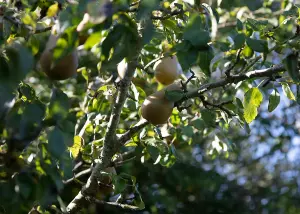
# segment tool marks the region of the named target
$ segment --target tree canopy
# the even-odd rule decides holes
[[[173,0],[14,0],[0,1],[0,213],[172,213],[286,213],[291,214],[300,213],[299,199],[300,89],[299,55],[300,39],[300,4],[291,0]]]

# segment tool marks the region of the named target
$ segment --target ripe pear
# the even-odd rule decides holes
[[[154,125],[158,125],[166,123],[168,119],[171,115],[174,107],[174,102],[168,100],[165,96],[165,94],[166,90],[170,91],[177,90],[181,90],[181,87],[180,82],[176,82],[161,90],[154,93],[146,98],[142,105],[141,110],[142,117],[152,124]]]
[[[174,82],[179,76],[178,61],[176,56],[169,56],[171,57],[166,57],[160,60],[155,63],[153,69],[155,72],[155,76],[158,82],[162,83],[164,85],[168,85]]]
[[[78,59],[77,50],[75,49],[69,54],[63,58],[58,61],[51,69],[51,67],[54,62],[53,58],[53,54],[52,50],[55,48],[57,41],[59,37],[53,34],[51,34],[46,45],[46,47],[40,58],[40,64],[42,69],[47,75],[50,79],[55,80],[64,80],[69,78],[76,74],[77,69],[78,65]]]

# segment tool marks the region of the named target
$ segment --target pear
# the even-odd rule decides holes
[[[57,41],[59,37],[53,34],[51,34],[46,45],[46,47],[42,54],[40,58],[40,62],[41,68],[51,80],[64,80],[69,78],[76,74],[77,69],[78,65],[78,59],[77,50],[75,49],[69,54],[61,59],[52,67],[51,67],[54,62],[52,49],[53,50],[55,48]]]
[[[165,94],[166,90],[170,91],[177,90],[181,90],[181,87],[180,82],[176,82],[161,90],[154,93],[148,96],[145,100],[142,105],[141,110],[142,117],[152,124],[155,125],[165,124],[171,115],[174,107],[174,102],[168,100],[165,96]]]
[[[155,63],[153,69],[155,72],[155,76],[158,82],[159,82],[164,85],[168,85],[174,82],[179,76],[178,61],[176,56],[169,56],[171,57],[166,57],[160,60]]]

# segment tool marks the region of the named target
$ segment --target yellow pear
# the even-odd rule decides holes
[[[55,48],[58,38],[58,36],[51,34],[46,45],[46,47],[42,54],[40,58],[40,62],[41,68],[47,75],[50,79],[55,80],[64,80],[69,78],[76,74],[78,63],[78,59],[77,50],[75,49],[69,54],[61,59],[51,68],[53,62],[54,62],[52,49],[53,50]]]
[[[174,82],[179,76],[178,64],[177,57],[175,56],[169,56],[171,57],[166,57],[160,60],[155,63],[153,69],[155,72],[155,76],[158,82],[159,82],[165,85],[168,85]]]
[[[168,100],[165,96],[165,94],[166,90],[170,91],[177,90],[181,90],[181,87],[180,82],[176,82],[161,90],[154,93],[146,98],[142,105],[141,110],[142,117],[152,124],[154,125],[158,125],[166,123],[168,119],[171,115],[174,107],[174,102]]]

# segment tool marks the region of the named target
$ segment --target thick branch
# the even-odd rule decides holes
[[[136,55],[128,64],[128,69],[125,77],[122,82],[118,91],[116,101],[113,107],[112,112],[106,132],[103,149],[99,160],[96,164],[88,181],[81,192],[78,193],[78,194],[68,206],[67,209],[68,213],[74,213],[79,210],[83,207],[86,201],[87,197],[92,197],[96,193],[97,185],[97,179],[101,171],[107,167],[111,164],[111,158],[119,148],[123,145],[136,133],[148,124],[148,121],[141,120],[138,124],[134,126],[125,133],[121,137],[117,138],[116,134],[116,130],[119,123],[120,116],[122,108],[124,104],[128,94],[128,90],[135,70],[137,65],[138,50]],[[177,103],[179,103],[191,98],[201,96],[201,94],[211,89],[222,87],[226,86],[227,84],[236,83],[248,79],[263,77],[271,77],[276,74],[280,72],[285,70],[284,65],[279,65],[271,68],[259,70],[252,71],[244,74],[230,76],[222,80],[213,83],[209,83],[202,85],[199,89],[188,92],[184,98]]]
[[[97,179],[100,175],[100,171],[104,169],[110,165],[112,156],[114,155],[121,145],[118,140],[116,134],[116,130],[118,126],[122,109],[128,94],[129,87],[136,68],[139,54],[140,47],[137,47],[135,56],[129,59],[128,66],[124,79],[120,83],[115,102],[114,106],[112,107],[112,111],[109,122],[107,127],[106,134],[104,140],[103,149],[99,160],[96,164],[92,171],[92,173],[88,180],[86,184],[83,188],[68,206],[67,209],[68,213],[75,213],[82,208],[83,208],[86,201],[86,197],[95,195],[97,188]]]
[[[265,77],[271,77],[276,74],[280,72],[285,70],[285,69],[284,65],[278,65],[273,67],[265,69],[251,71],[244,74],[237,75],[233,75],[222,80],[212,83],[208,83],[203,85],[198,89],[188,92],[184,98],[176,103],[180,103],[186,100],[191,98],[198,97],[205,92],[211,89],[227,86],[225,85],[232,83],[237,83],[241,81],[254,78]]]

